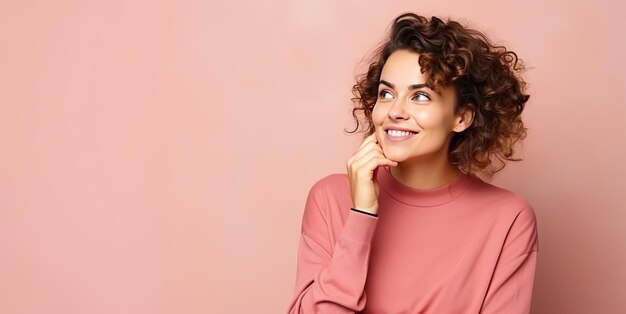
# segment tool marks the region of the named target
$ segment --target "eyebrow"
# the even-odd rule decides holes
[[[421,84],[414,84],[409,86],[409,90],[417,89],[425,87],[427,87],[427,85],[423,83],[419,83]],[[395,85],[391,83],[384,80],[380,80],[379,84],[383,84],[388,86],[392,88],[395,88]]]
[[[418,83],[420,84],[415,84],[409,85],[409,90],[420,89],[418,88],[428,87],[427,84],[423,83]],[[395,85],[387,81],[381,79],[379,82],[379,84],[383,84],[395,89]],[[441,94],[437,91],[434,91],[438,94]]]

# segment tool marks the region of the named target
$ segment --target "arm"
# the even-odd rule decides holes
[[[518,214],[513,223],[506,238],[500,257],[494,271],[482,308],[481,313],[530,313],[530,309],[538,249],[538,237],[535,213],[528,203]]]
[[[326,220],[330,218],[323,215],[327,202],[321,185],[317,184],[312,187],[309,193],[304,211],[298,253],[295,292],[288,309],[288,314],[305,313],[349,313],[353,314],[365,308],[366,296],[364,290],[370,254],[371,242],[378,218],[351,210],[349,212],[342,231],[333,248],[330,241],[329,231]]]

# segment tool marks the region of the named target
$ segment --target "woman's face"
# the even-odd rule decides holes
[[[459,132],[466,128],[460,117],[453,114],[453,106],[456,100],[454,88],[449,86],[440,89],[440,94],[423,85],[426,81],[426,75],[421,73],[418,61],[419,54],[406,50],[397,50],[390,55],[382,70],[378,91],[378,97],[372,112],[372,118],[374,125],[377,139],[385,155],[389,159],[400,162],[416,158],[426,158],[433,157],[438,158],[447,157],[447,150],[454,131]],[[388,129],[403,129],[415,132],[408,135],[404,133],[387,133]]]

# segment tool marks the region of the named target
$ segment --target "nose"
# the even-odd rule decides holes
[[[388,113],[389,118],[394,119],[392,120],[404,119],[408,119],[408,113],[406,109],[406,104],[405,102],[401,100],[396,100],[398,101],[394,102]]]

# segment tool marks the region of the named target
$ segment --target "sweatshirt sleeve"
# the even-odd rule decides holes
[[[327,198],[323,185],[318,183],[313,186],[308,195],[303,215],[297,260],[297,269],[295,291],[288,309],[288,314],[313,313],[337,314],[358,312],[365,307],[366,297],[364,290],[370,254],[371,242],[379,218],[348,209],[348,214],[342,230],[335,244],[331,245],[330,230],[327,223],[330,215],[324,215],[329,211]]]
[[[513,223],[506,238],[499,260],[495,268],[486,296],[481,313],[509,313],[513,314],[530,313],[532,295],[538,250],[538,239],[536,218],[532,207],[527,204],[518,214]]]

